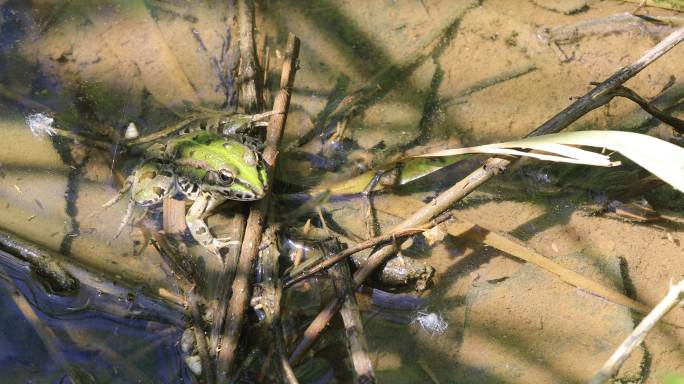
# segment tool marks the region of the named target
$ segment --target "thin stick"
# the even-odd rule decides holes
[[[607,103],[612,97],[610,92],[614,90],[683,40],[684,40],[684,28],[680,28],[643,54],[640,58],[630,65],[620,69],[606,80],[526,136],[535,136],[558,132],[592,110]],[[398,230],[412,228],[422,224],[444,211],[496,175],[502,172],[513,160],[493,157],[489,159],[480,167],[450,188],[439,195],[433,201],[417,211],[403,222],[392,230]],[[315,341],[321,331],[339,308],[342,300],[338,297],[330,302],[319,314],[305,331],[304,335],[290,357],[291,362],[298,360],[303,354]],[[356,287],[360,286],[372,272],[396,252],[397,247],[393,244],[383,247],[371,255],[365,265],[354,274],[354,283]]]
[[[237,247],[230,247],[224,257],[223,266],[221,277],[218,283],[217,292],[218,302],[210,334],[209,345],[211,355],[216,356],[218,344],[223,327],[229,299],[230,295],[231,284],[234,278],[239,258],[240,249]],[[245,214],[237,211],[231,219],[230,232],[234,239],[242,242],[244,236],[246,221]]]
[[[294,371],[289,362],[284,352],[283,354],[279,354],[279,358],[284,374],[284,378],[288,384],[299,384],[299,382],[295,375]]]
[[[659,303],[641,322],[616,350],[601,368],[593,377],[590,384],[601,384],[613,377],[632,352],[642,343],[648,334],[663,317],[673,308],[682,302],[684,298],[684,279],[675,285],[671,284],[668,293]]]
[[[334,265],[340,261],[360,251],[376,246],[376,245],[397,239],[414,235],[423,232],[425,228],[413,228],[405,230],[391,232],[387,234],[375,237],[357,244],[342,251],[331,257],[326,259],[312,268],[293,278],[289,279],[284,282],[284,288],[287,288],[324,270]]]
[[[167,137],[172,134],[186,126],[205,117],[201,114],[197,114],[188,117],[181,121],[168,127],[150,134],[133,139],[125,142],[125,146],[134,146],[148,143]]]
[[[368,355],[368,345],[364,330],[363,323],[352,285],[351,278],[351,274],[347,263],[339,263],[329,270],[336,292],[345,297],[344,302],[340,311],[343,321],[347,338],[348,348],[355,374],[355,383],[375,383],[375,376],[371,361]]]
[[[163,215],[163,223],[162,227],[165,234],[181,234],[186,230],[187,226],[185,216],[185,203],[183,200],[179,200],[172,197],[165,197],[163,200],[162,217]]]
[[[153,224],[143,226],[150,229],[153,245],[158,252],[162,259],[169,267],[176,279],[176,282],[182,292],[188,292],[196,278],[194,269],[188,265],[188,260],[181,255],[171,246],[168,239],[153,226]]]
[[[209,352],[205,334],[203,329],[204,325],[197,297],[194,292],[188,292],[188,302],[192,316],[194,327],[193,326],[195,339],[202,366],[202,373],[207,384],[215,384],[215,373],[211,366],[211,361],[209,357]]]
[[[217,365],[219,380],[227,376],[234,366],[237,347],[246,309],[250,296],[250,285],[254,265],[262,235],[263,225],[266,220],[266,214],[270,199],[270,193],[265,198],[250,207],[250,212],[247,222],[247,227],[241,249],[240,258],[235,279],[232,286],[232,294],[227,311],[223,337],[221,343],[223,345],[219,352]],[[286,114],[289,107],[291,91],[296,71],[299,51],[299,39],[291,33],[288,40],[280,83],[280,90],[276,97],[273,108],[277,113],[272,116],[267,129],[266,148],[263,154],[263,158],[269,165],[269,174],[272,174],[277,159],[278,149],[286,119]]]
[[[89,138],[79,133],[59,128],[53,127],[52,129],[55,135],[67,138],[78,142],[82,142],[87,143],[95,147],[106,150],[110,150],[113,144],[106,142],[90,138]]]

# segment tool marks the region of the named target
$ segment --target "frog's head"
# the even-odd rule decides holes
[[[257,200],[263,198],[268,188],[267,173],[267,166],[258,152],[249,146],[235,139],[227,139],[221,136],[205,132],[201,132],[183,138],[174,142],[174,162],[181,176],[189,177],[193,182],[199,185],[204,192],[214,193],[223,196],[227,199],[245,201]]]
[[[263,198],[268,188],[267,175],[267,166],[257,151],[246,145],[236,140],[222,138],[218,140],[214,140],[205,147],[205,155],[203,160],[208,166],[202,180],[202,189],[207,192],[214,192],[222,195],[231,200],[249,201]]]
[[[203,182],[203,190],[212,193],[217,193],[231,200],[248,201],[257,200],[264,197],[268,187],[267,180],[266,165],[257,153],[247,148],[243,154],[244,161],[239,161],[235,163],[225,163],[213,170],[206,172]]]

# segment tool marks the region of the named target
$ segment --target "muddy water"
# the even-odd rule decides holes
[[[672,29],[610,19],[634,9],[634,4],[608,1],[455,1],[369,2],[351,1],[273,1],[257,3],[257,47],[269,46],[271,64],[265,82],[272,88],[277,83],[286,33],[293,32],[302,39],[300,66],[287,125],[281,179],[295,192],[344,178],[358,169],[411,148],[448,141],[465,146],[522,137],[621,66],[628,64]],[[110,241],[125,211],[124,202],[100,213],[98,206],[116,193],[116,174],[127,174],[136,163],[135,156],[120,156],[116,144],[105,152],[66,141],[33,136],[23,123],[26,113],[53,110],[68,128],[94,134],[100,125],[119,130],[134,121],[144,135],[179,120],[187,104],[221,108],[235,101],[225,72],[236,59],[227,34],[229,10],[223,6],[154,1],[90,6],[66,6],[40,1],[2,4],[1,140],[6,146],[0,153],[0,226],[62,254],[68,261],[153,297],[181,294],[153,247],[136,252],[143,241],[140,227],[127,227],[118,239]],[[373,361],[379,382],[485,382],[530,383],[585,382],[639,320],[628,310],[560,281],[556,277],[469,238],[448,238],[433,246],[418,244],[403,252],[437,269],[431,289],[421,293],[421,312],[438,314],[449,324],[444,333],[431,332],[415,320],[416,308],[386,310],[361,297]],[[628,163],[616,179],[612,170],[585,170],[527,162],[459,204],[462,217],[494,231],[511,234],[540,253],[570,269],[652,306],[666,291],[669,280],[683,278],[681,196],[666,187],[639,189],[646,174]],[[102,333],[114,323],[126,346],[94,363],[125,382],[139,372],[114,371],[115,357],[163,334],[162,339],[177,337],[182,327],[116,320],[98,305],[90,319],[66,322],[54,304],[36,309],[56,331],[58,343],[91,377],[104,378],[83,360],[89,346],[112,344]],[[621,372],[623,379],[658,384],[669,372],[684,372],[681,328],[666,325],[658,326]],[[570,129],[631,129],[679,142],[667,126],[650,121],[628,101],[617,100],[577,121]],[[49,382],[59,367],[36,371],[22,368],[30,358],[46,359],[44,348],[5,295],[2,305],[37,347],[31,351],[20,350],[12,337],[1,339],[8,352],[1,363],[16,373],[16,383],[28,377]],[[655,97],[679,78],[684,52],[679,46],[626,84],[646,98]],[[645,197],[666,220],[642,224],[591,214],[598,197],[628,200]],[[132,366],[158,381],[171,382],[174,374],[187,375],[183,365],[163,354],[178,354],[171,343],[149,341],[151,353]],[[362,200],[348,198],[322,207],[345,232],[360,238],[368,236],[358,216],[365,209]],[[426,200],[464,175],[469,166],[463,164],[438,173],[396,192]],[[346,95],[361,101],[349,120],[326,119]],[[348,365],[334,361],[322,346],[318,356],[341,382],[349,379]],[[25,279],[10,270],[4,281],[26,293]],[[379,227],[387,229],[401,220],[378,209]],[[63,329],[76,329],[83,343],[68,344]],[[647,7],[642,14],[679,17],[679,13]],[[323,344],[345,350],[339,331]],[[377,198],[378,205],[393,204],[392,192]],[[684,315],[675,311],[667,320],[684,325]],[[112,300],[112,296],[92,296],[92,302]],[[548,178],[533,178],[538,171],[552,175]],[[329,140],[336,128],[342,140]],[[51,297],[38,289],[33,295]]]

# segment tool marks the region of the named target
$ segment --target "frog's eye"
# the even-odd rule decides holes
[[[233,183],[234,179],[234,174],[230,171],[225,169],[221,169],[219,172],[219,177],[221,182],[224,184],[228,185]]]

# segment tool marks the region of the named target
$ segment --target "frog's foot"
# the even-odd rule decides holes
[[[227,247],[236,246],[240,246],[241,242],[237,240],[233,240],[232,238],[217,238],[212,235],[204,223],[196,222],[192,224],[188,221],[188,226],[193,237],[197,242],[211,253],[217,256],[222,263],[223,261],[220,250]]]
[[[213,238],[207,243],[202,245],[206,248],[212,253],[218,255],[220,258],[220,250],[229,247],[233,247],[240,246],[241,242],[237,240],[234,240],[230,238]]]
[[[130,222],[133,212],[133,210],[135,203],[133,200],[130,200],[127,207],[125,214],[114,236],[109,242],[110,242],[118,238],[127,224]]]
[[[118,194],[102,205],[102,208],[106,208],[110,207],[122,199],[132,187],[134,179],[132,175],[125,180],[124,184],[121,189],[116,193]],[[99,211],[97,212],[92,214],[99,213]]]

